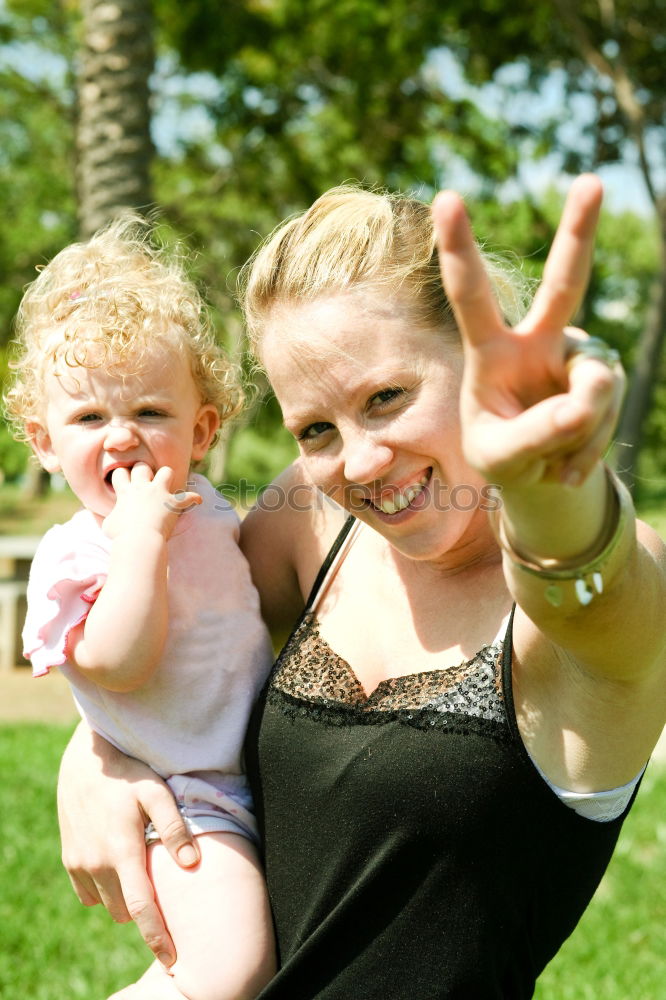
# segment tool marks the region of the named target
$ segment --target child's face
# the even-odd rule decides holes
[[[111,482],[111,471],[118,466],[131,467],[138,461],[147,463],[154,473],[165,465],[174,470],[171,482],[173,491],[185,488],[191,464],[203,458],[219,425],[217,410],[212,404],[202,404],[187,362],[176,351],[147,357],[140,373],[120,377],[102,367],[60,366],[63,373],[48,372],[45,379],[46,410],[44,420],[30,425],[34,449],[47,472],[61,471],[82,504],[101,520],[112,511],[116,498]]]

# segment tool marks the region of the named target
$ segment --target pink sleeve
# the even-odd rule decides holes
[[[67,524],[55,526],[42,539],[31,566],[27,595],[28,607],[23,634],[24,656],[32,662],[33,676],[44,676],[51,667],[63,664],[67,658],[67,646],[69,634],[74,627],[85,620],[106,579],[108,563],[108,553],[101,544],[76,538],[78,533]]]

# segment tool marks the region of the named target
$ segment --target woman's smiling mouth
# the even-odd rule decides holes
[[[401,512],[411,505],[424,491],[432,474],[432,469],[428,469],[417,482],[403,489],[393,487],[374,498],[365,498],[365,503],[379,513],[391,516]]]

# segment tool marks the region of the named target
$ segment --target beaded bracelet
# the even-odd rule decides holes
[[[594,549],[571,560],[552,558],[529,559],[520,555],[506,537],[499,506],[489,512],[490,523],[499,545],[516,567],[547,582],[544,594],[547,601],[554,607],[560,607],[563,601],[563,590],[560,582],[575,581],[574,588],[578,602],[584,606],[588,605],[596,595],[603,592],[603,568],[620,541],[629,518],[633,515],[633,504],[629,492],[621,481],[609,468],[605,466],[607,487],[606,515],[599,543],[595,543]]]

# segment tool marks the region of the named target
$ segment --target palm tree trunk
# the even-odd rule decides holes
[[[86,238],[125,208],[148,209],[151,200],[150,167],[153,151],[150,135],[149,79],[154,66],[152,0],[82,0],[83,38],[78,88],[77,159],[77,178],[80,237]]]

